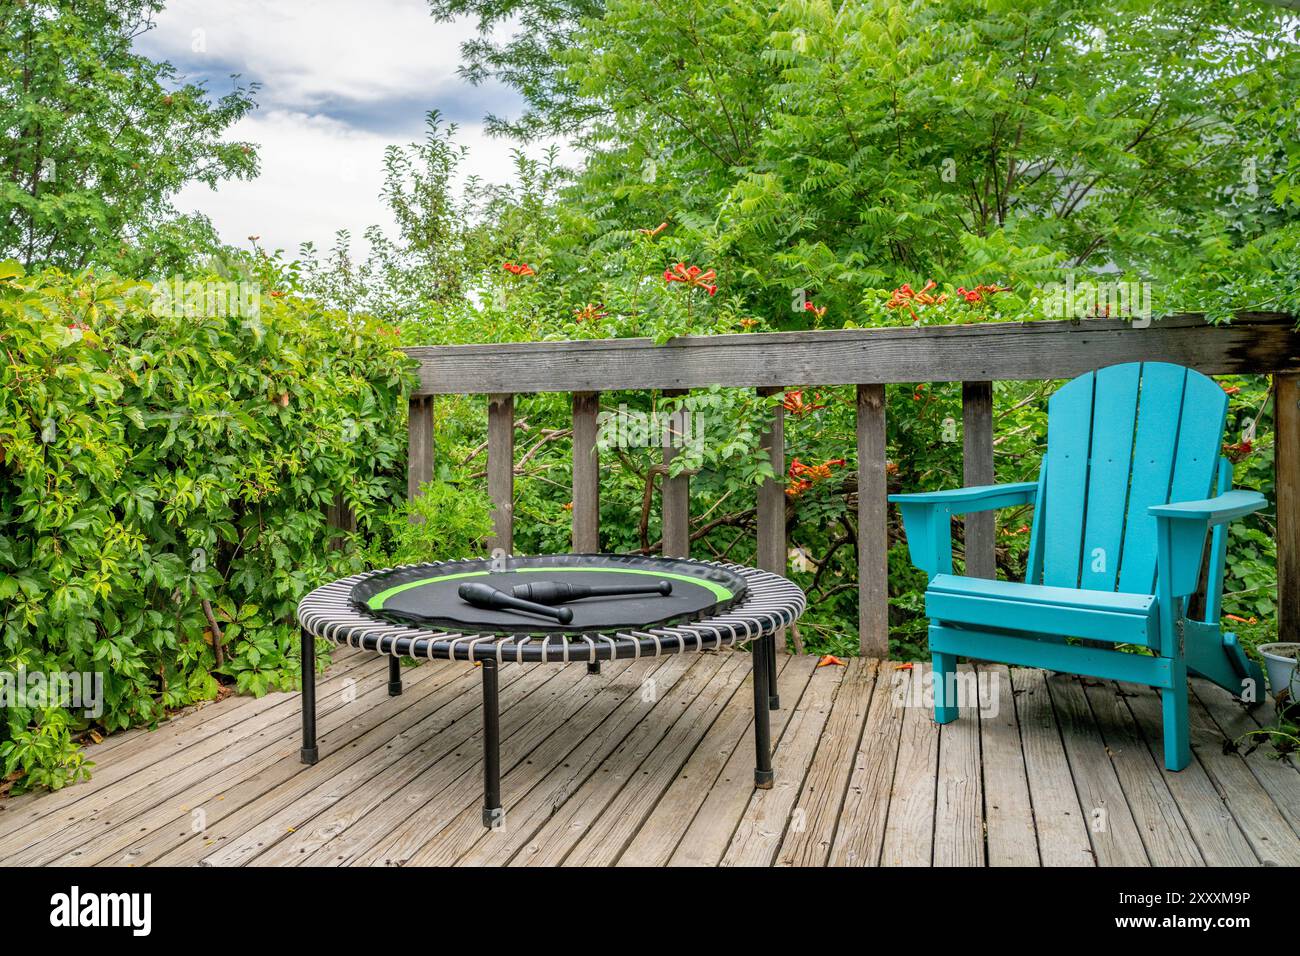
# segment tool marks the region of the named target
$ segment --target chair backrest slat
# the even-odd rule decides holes
[[[1212,492],[1227,409],[1227,396],[1214,381],[1197,372],[1166,363],[1131,363],[1109,367],[1081,376],[1059,389],[1049,402],[1048,454],[1035,521],[1036,536],[1041,526],[1042,583],[1052,586],[1153,594],[1156,571],[1155,521],[1146,511],[1151,505],[1206,497]]]
[[[1094,425],[1079,587],[1100,590],[1115,590],[1119,570],[1133,461],[1134,437],[1142,366],[1132,363],[1100,369],[1096,374],[1094,405]]]
[[[1088,373],[1062,387],[1049,401],[1048,452],[1051,461],[1046,480],[1047,519],[1043,529],[1044,585],[1062,587],[1078,587],[1080,551],[1084,525],[1084,507],[1088,486],[1088,461],[1090,450],[1095,373]]]

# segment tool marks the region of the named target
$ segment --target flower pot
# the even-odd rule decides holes
[[[1300,650],[1300,643],[1290,642],[1282,642],[1261,645],[1257,648],[1264,660],[1270,690],[1275,700],[1285,692],[1291,700],[1300,699],[1300,677],[1296,676],[1297,654]]]

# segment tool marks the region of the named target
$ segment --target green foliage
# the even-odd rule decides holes
[[[103,730],[156,722],[165,711],[217,695],[219,678],[232,679],[238,690],[259,694],[295,683],[293,608],[308,588],[361,567],[357,551],[332,544],[323,509],[340,493],[362,533],[384,533],[405,496],[405,431],[397,410],[409,385],[408,360],[396,350],[393,330],[375,321],[332,312],[246,279],[226,307],[212,309],[191,299],[160,296],[158,287],[89,272],[73,276],[54,271],[26,274],[13,262],[0,266],[0,650],[0,670],[104,673]],[[85,729],[87,721],[61,710],[14,707],[6,715],[3,773],[24,772],[27,784],[55,786],[84,771],[69,732]],[[202,292],[229,288],[214,275],[184,288]]]
[[[170,64],[150,61],[133,50],[132,40],[150,27],[150,17],[164,6],[161,0],[95,0],[74,4],[0,0],[0,258],[13,257],[29,267],[41,263],[75,270],[93,262],[112,264],[135,275],[176,266],[199,245],[210,249],[216,242],[209,225],[199,217],[177,217],[167,199],[187,181],[214,185],[230,176],[247,177],[256,173],[256,159],[250,144],[222,141],[224,131],[252,108],[251,89],[240,87],[214,101],[201,85],[181,84]]]

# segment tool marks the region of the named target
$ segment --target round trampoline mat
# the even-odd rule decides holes
[[[746,579],[724,567],[682,559],[605,554],[513,556],[499,561],[476,560],[410,566],[368,575],[352,587],[349,601],[354,610],[377,619],[410,626],[476,633],[525,634],[563,634],[608,633],[693,622],[724,613],[746,597]],[[590,596],[563,603],[574,615],[568,625],[526,612],[480,607],[463,600],[457,592],[466,583],[482,583],[510,595],[514,586],[550,581],[597,587],[670,583],[671,593]]]

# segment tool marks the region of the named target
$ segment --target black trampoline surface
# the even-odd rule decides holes
[[[356,611],[376,619],[410,626],[482,633],[515,634],[567,634],[606,633],[692,622],[722,614],[746,598],[746,579],[729,569],[690,560],[606,554],[512,556],[497,562],[486,560],[445,562],[399,568],[369,575],[351,587],[349,602]],[[477,607],[464,601],[457,592],[464,583],[483,583],[509,594],[514,586],[545,581],[592,586],[652,585],[665,580],[673,586],[671,594],[606,595],[577,599],[564,604],[573,611],[573,620],[566,625],[524,612]]]

